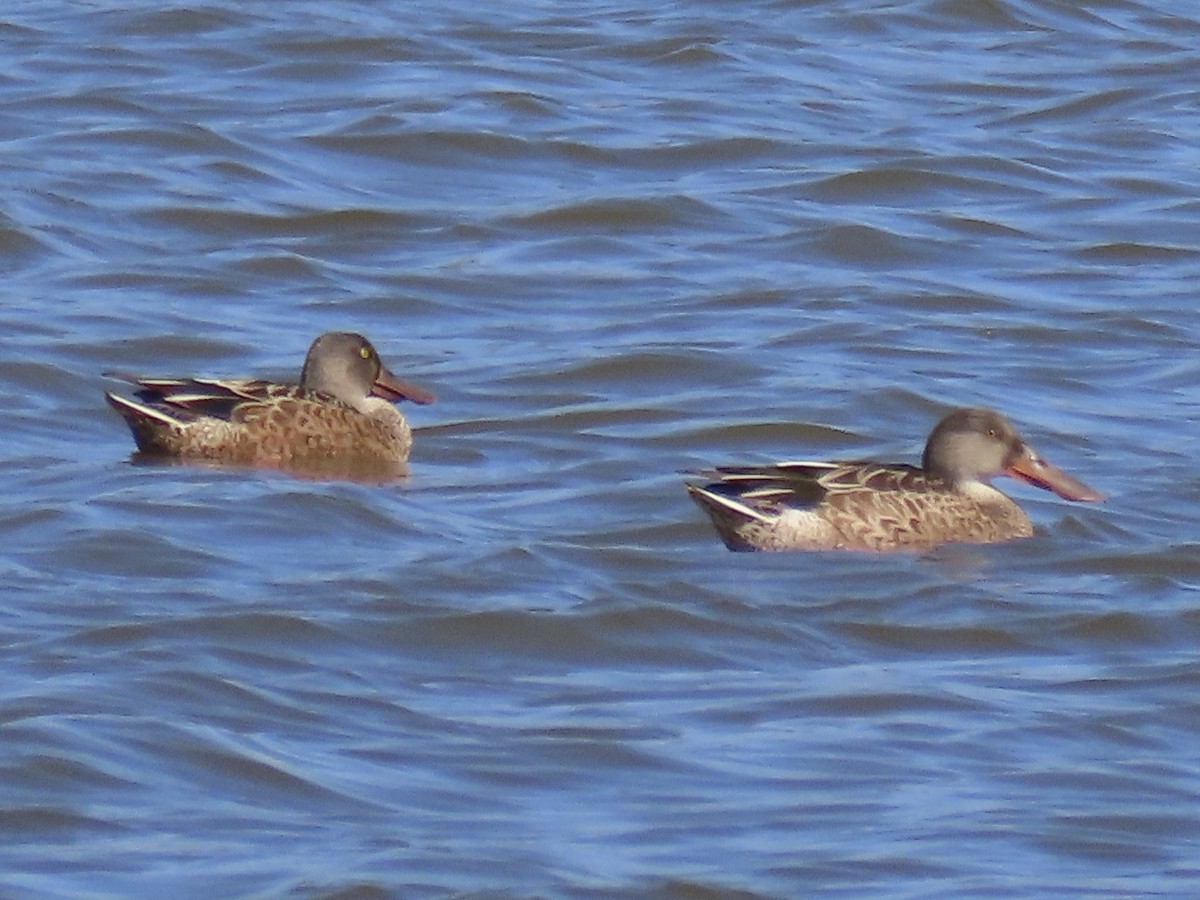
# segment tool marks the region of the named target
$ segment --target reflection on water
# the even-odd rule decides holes
[[[2,892],[39,898],[164,893],[201,883],[203,895],[586,896],[843,893],[910,897],[936,878],[948,894],[1187,893],[1194,867],[1196,572],[1195,372],[1194,127],[1176,77],[1194,56],[1186,14],[1138,2],[1081,12],[1004,3],[883,7],[843,1],[740,9],[417,5],[71,10],[36,2],[6,13],[0,103],[6,137],[0,255],[6,265],[0,393],[5,419],[1,630],[5,656]],[[679,472],[730,459],[919,458],[925,425],[960,404],[1002,408],[1044,453],[1111,497],[1086,508],[1013,485],[1037,532],[1027,541],[914,555],[727,554],[686,497]],[[129,465],[129,434],[102,401],[105,369],[292,376],[314,333],[361,330],[440,401],[417,412],[411,477],[388,483],[220,467]]]
[[[271,465],[229,463],[216,460],[197,460],[136,451],[129,456],[129,462],[135,465],[149,467],[197,466],[202,468],[225,469],[249,474],[264,469],[274,470],[302,480],[321,481],[347,481],[373,485],[386,485],[404,480],[412,473],[407,463],[399,466],[385,466],[371,460],[335,458],[319,459],[308,458],[283,464]]]

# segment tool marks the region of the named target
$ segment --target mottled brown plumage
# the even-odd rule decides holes
[[[1073,500],[1094,501],[1104,496],[1042,459],[1025,443],[1009,420],[991,409],[958,409],[940,421],[929,437],[921,467],[870,462],[788,462],[758,467],[721,467],[701,474],[715,480],[704,485],[688,484],[689,493],[711,519],[728,548],[735,550],[797,550],[844,549],[867,550],[922,549],[953,541],[987,543],[1031,536],[1034,527],[1022,508],[988,482],[993,477],[1005,473]]]
[[[378,478],[405,474],[412,441],[410,427],[394,403],[402,398],[429,404],[434,396],[423,389],[397,379],[381,362],[375,349],[362,335],[336,332],[319,336],[310,347],[298,384],[283,384],[251,379],[148,378],[114,375],[137,385],[136,400],[108,393],[105,399],[125,419],[142,454],[194,461],[282,468],[313,475]]]

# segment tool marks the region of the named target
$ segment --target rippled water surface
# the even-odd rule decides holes
[[[1200,18],[1186,3],[842,0],[635,7],[603,3],[15,4],[0,14],[0,196],[2,469],[0,647],[0,895],[16,897],[730,897],[1194,896],[1200,881],[1200,478],[1195,412],[1200,401]],[[1039,529],[1030,541],[917,555],[729,554],[683,492],[680,470],[723,462],[874,456],[914,461],[934,420],[964,403],[1002,408],[1049,459],[1111,495],[1106,505],[1072,504],[1008,481]],[[366,333],[397,374],[433,388],[440,402],[407,410],[417,430],[412,477],[392,486],[304,480],[274,473],[133,464],[129,433],[102,400],[108,368],[159,374],[294,375],[313,336],[335,328]]]

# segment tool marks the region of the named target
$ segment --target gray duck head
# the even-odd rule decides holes
[[[1044,459],[1026,443],[1010,420],[994,410],[983,408],[962,408],[950,413],[937,424],[929,436],[923,456],[923,467],[927,473],[941,477],[956,485],[988,481],[997,475],[1007,475],[1056,493],[1066,499],[1078,501],[1097,501],[1105,499],[1104,495],[1064,472]]]
[[[300,377],[300,386],[303,390],[317,392],[334,398],[363,412],[369,396],[379,397],[391,402],[407,399],[420,404],[433,403],[435,396],[425,389],[397,378],[384,366],[372,344],[360,334],[343,332],[330,332],[320,335],[310,346]]]

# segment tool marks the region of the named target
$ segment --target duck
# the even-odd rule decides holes
[[[319,473],[408,474],[412,430],[395,403],[404,400],[427,405],[436,399],[429,390],[399,379],[383,364],[375,347],[361,333],[327,332],[311,343],[297,383],[279,383],[261,379],[145,378],[112,371],[104,375],[136,386],[133,398],[108,391],[104,397],[130,428],[140,456],[184,461],[290,469]]]
[[[1017,503],[990,483],[993,478],[1004,474],[1074,501],[1098,502],[1106,496],[1048,462],[1024,440],[1013,423],[1001,413],[986,407],[956,408],[937,423],[927,439],[921,466],[867,461],[823,462],[795,461],[759,466],[723,466],[693,474],[708,479],[707,483],[687,483],[687,492],[711,520],[728,549],[736,551],[827,550],[891,551],[896,550],[927,550],[949,542],[994,543],[1032,536],[1033,522]]]

